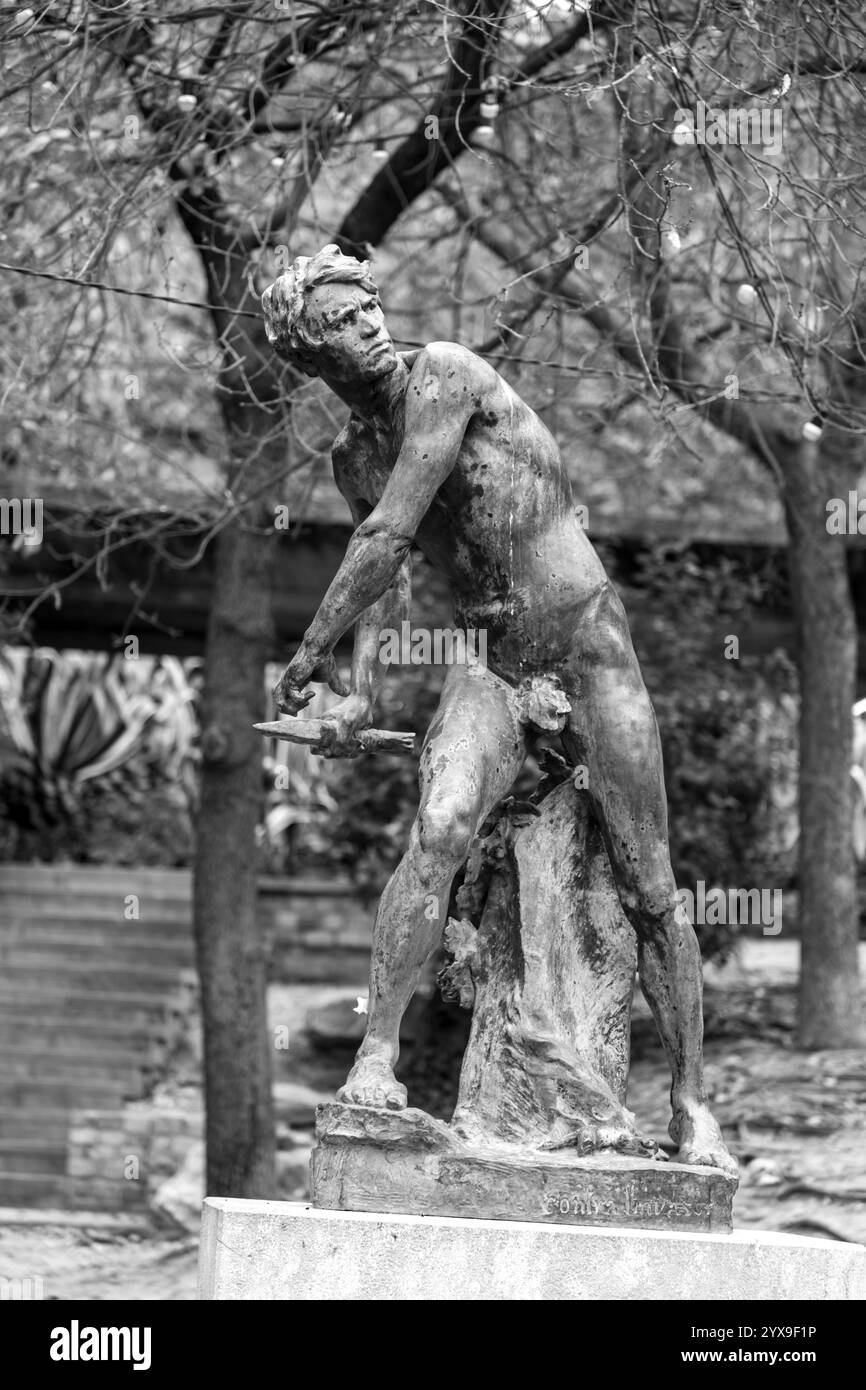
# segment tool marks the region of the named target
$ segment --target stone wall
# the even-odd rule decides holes
[[[84,1110],[72,1112],[68,1137],[67,1174],[74,1180],[81,1197],[95,1201],[102,1196],[110,1206],[112,1197],[123,1207],[140,1207],[151,1205],[161,1185],[176,1174],[187,1161],[192,1147],[203,1142],[203,1117],[200,1096],[192,1095],[184,1107],[170,1107],[145,1101],[131,1103],[121,1109],[108,1111]]]

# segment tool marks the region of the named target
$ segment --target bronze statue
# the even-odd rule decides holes
[[[350,408],[352,417],[333,445],[334,476],[356,523],[345,557],[309,628],[274,692],[278,708],[293,716],[306,705],[308,682],[324,671],[337,640],[356,623],[351,691],[327,716],[329,752],[351,752],[356,733],[372,725],[380,631],[399,626],[410,596],[409,550],[415,544],[449,580],[457,626],[487,630],[487,664],[451,667],[420,759],[420,804],[407,851],[383,893],[375,924],[367,1033],[339,1099],[354,1106],[403,1110],[407,1091],[395,1078],[399,1025],[425,962],[442,937],[451,885],[491,810],[507,796],[524,759],[525,701],[548,689],[572,764],[586,769],[586,789],[623,911],[636,936],[641,984],[661,1035],[672,1073],[670,1133],[682,1164],[711,1166],[731,1176],[737,1171],[707,1102],[702,1073],[702,983],[698,940],[678,900],[668,849],[666,799],[657,721],[636,659],[623,606],[575,513],[571,489],[556,442],[534,412],[489,364],[459,344],[434,341],[419,351],[397,352],[389,334],[369,267],[328,246],[311,258],[301,258],[262,295],[268,336],[277,353],[310,375],[319,375]],[[624,1082],[591,1103],[598,1125],[581,1129],[581,1148],[645,1154],[655,1147],[639,1135],[624,1105]]]

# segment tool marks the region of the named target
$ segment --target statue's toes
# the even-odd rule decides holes
[[[390,1086],[376,1086],[375,1091],[375,1103],[381,1111],[401,1111],[406,1108],[406,1086],[400,1086],[396,1081]]]
[[[336,1093],[338,1102],[370,1108],[397,1110],[406,1108],[408,1100],[407,1088],[380,1066],[372,1065],[358,1066]]]
[[[347,1083],[337,1091],[337,1100],[342,1103],[372,1108],[385,1108],[384,1095],[380,1086],[374,1084],[356,1083]]]
[[[737,1179],[739,1175],[739,1165],[723,1144],[719,1149],[713,1146],[682,1145],[677,1155],[677,1162],[689,1166],[699,1166],[720,1169],[728,1178]]]

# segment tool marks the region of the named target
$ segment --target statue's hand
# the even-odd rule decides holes
[[[356,739],[357,732],[371,726],[373,717],[372,702],[364,695],[351,694],[333,706],[321,718],[327,732],[327,739],[311,751],[330,758],[358,756],[361,751]]]
[[[305,648],[302,643],[272,692],[278,710],[291,715],[297,715],[311,700],[314,692],[303,690],[310,680],[325,683],[337,694],[348,697],[349,689],[341,679],[332,653],[315,667],[307,656]]]
[[[333,654],[331,654],[316,668],[312,675],[312,679],[327,684],[333,692],[343,697],[350,696],[350,689],[342,679],[339,674]]]
[[[311,701],[314,691],[303,689],[312,677],[312,672],[308,665],[299,659],[300,650],[289,664],[273,690],[273,697],[278,710],[289,715],[296,715]]]

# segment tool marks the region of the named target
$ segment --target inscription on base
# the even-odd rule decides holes
[[[590,1190],[556,1191],[546,1194],[542,1200],[541,1212],[545,1217],[572,1216],[621,1218],[625,1220],[668,1217],[673,1220],[691,1217],[708,1217],[712,1209],[711,1203],[668,1199],[661,1197],[648,1198],[641,1196],[636,1184],[627,1184],[621,1192],[607,1198],[596,1197]]]

